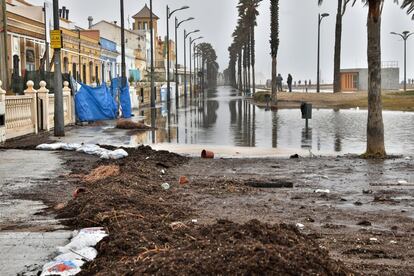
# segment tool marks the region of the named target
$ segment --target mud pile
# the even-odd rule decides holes
[[[99,161],[96,167],[112,165],[119,166],[121,173],[105,178],[95,177],[96,181],[78,183],[87,190],[68,203],[67,207],[60,211],[60,218],[67,218],[66,223],[75,228],[95,226],[104,226],[109,234],[97,247],[99,254],[97,259],[84,268],[82,275],[100,274],[105,275],[164,274],[162,275],[225,274],[329,275],[349,275],[350,271],[341,263],[331,259],[326,251],[310,238],[303,235],[293,226],[283,225],[269,225],[254,221],[241,225],[228,221],[220,221],[211,225],[199,225],[193,218],[198,216],[187,203],[185,189],[179,186],[177,175],[169,175],[169,169],[184,164],[187,158],[163,151],[156,152],[147,147],[141,147],[137,149],[128,149],[129,157],[118,161]],[[171,188],[165,191],[161,186],[162,183],[171,183]]]

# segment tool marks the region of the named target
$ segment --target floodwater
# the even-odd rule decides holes
[[[202,145],[237,147],[252,147],[268,149],[293,149],[310,151],[314,154],[330,154],[361,153],[365,150],[366,140],[366,133],[367,111],[352,109],[339,110],[325,109],[313,109],[313,118],[309,122],[309,127],[305,128],[305,121],[301,119],[301,113],[299,109],[284,109],[276,111],[272,111],[257,107],[236,91],[229,87],[219,87],[213,90],[206,91],[203,98],[197,99],[189,99],[185,102],[183,98],[178,106],[173,103],[169,114],[167,104],[159,105],[155,110],[145,109],[138,114],[138,118],[145,119],[145,123],[158,127],[153,131],[135,135],[132,139],[134,144],[151,144]],[[414,154],[414,140],[412,136],[414,132],[414,112],[405,112],[383,111],[385,130],[386,149],[389,154]]]

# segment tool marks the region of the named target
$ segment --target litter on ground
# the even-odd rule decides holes
[[[57,143],[53,143],[51,144],[42,144],[37,146],[36,149],[41,150],[61,150],[74,151],[81,152],[86,154],[99,156],[102,159],[121,159],[127,157],[128,153],[122,149],[110,150],[102,148],[100,146],[92,144],[85,144],[83,145],[79,144]]]

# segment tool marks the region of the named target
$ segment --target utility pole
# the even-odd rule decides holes
[[[320,91],[320,31],[321,23],[324,17],[328,17],[329,15],[328,13],[324,13],[322,14],[318,14],[318,36],[317,59],[317,93],[321,92]]]
[[[7,37],[8,37],[7,30],[7,11],[6,0],[1,0],[1,12],[2,24],[0,27],[2,30],[3,28],[2,35],[0,38],[0,43],[1,55],[2,55],[0,59],[0,78],[3,82],[4,87],[6,91],[7,91],[9,87],[10,87],[9,82],[8,50]]]
[[[170,88],[170,48],[169,29],[170,10],[169,6],[167,4],[166,9],[166,14],[167,32],[167,73],[167,103],[169,104],[171,99]]]
[[[124,88],[126,85],[126,71],[125,52],[125,27],[124,20],[125,22],[124,15],[124,0],[120,0],[121,18],[121,73],[122,83],[121,87]]]
[[[175,19],[175,88],[175,96],[176,104],[178,107],[179,97],[179,89],[178,70],[178,38],[177,40],[178,33],[177,35],[178,29],[178,20],[176,16]]]
[[[189,8],[189,6],[184,6],[178,9],[176,9],[171,12],[169,7],[167,4],[167,15],[166,19],[167,23],[167,68],[168,66],[167,72],[168,70],[167,77],[167,102],[170,103],[171,98],[171,94],[170,92],[171,88],[170,79],[170,52],[169,25],[169,21],[171,17],[175,12]],[[177,54],[177,46],[175,49],[175,54]],[[177,39],[176,37],[175,44],[176,46],[176,41]]]
[[[184,61],[184,82],[183,80],[184,86],[184,96],[186,100],[187,98],[187,76],[186,53],[186,44],[187,32],[184,28],[184,41],[183,45],[184,55],[183,53]]]
[[[178,96],[179,98],[178,87],[179,84],[178,79],[178,40],[178,29],[181,24],[188,21],[194,20],[193,16],[179,22],[177,18],[175,18],[175,36],[176,60],[176,73],[175,71],[176,79],[176,105],[178,105],[178,100],[179,102]]]
[[[193,39],[190,38],[189,43],[189,49],[190,53],[189,54],[190,58],[189,62],[190,66],[190,97],[194,96],[193,95],[193,85],[192,64],[192,60],[191,62],[192,54],[192,45],[195,41],[203,38],[201,35],[200,37]],[[194,58],[194,72],[195,70],[195,56]],[[194,55],[195,53],[195,48],[194,50]],[[194,74],[195,76],[195,73]]]
[[[154,86],[154,42],[153,23],[153,11],[152,0],[150,0],[150,29],[151,35],[150,33],[151,47],[151,77],[150,75],[151,83],[151,108],[155,108],[155,94],[156,92]]]
[[[403,39],[404,43],[404,92],[408,91],[407,90],[407,70],[407,41],[410,36],[414,34],[414,33],[410,33],[409,31],[404,31],[402,34],[394,32],[391,32],[391,34],[400,36]]]
[[[62,86],[61,60],[61,49],[62,45],[59,47],[54,47],[54,53],[55,57],[54,64],[54,97],[55,95],[54,104],[54,135],[57,137],[61,137],[65,136],[64,123],[63,95]],[[59,0],[53,0],[54,27],[54,30],[60,32],[59,2]],[[62,41],[61,32],[60,35],[61,44],[63,44]]]
[[[187,58],[186,49],[186,40],[188,36],[194,33],[196,33],[200,31],[201,30],[195,30],[191,32],[187,33],[185,29],[184,31],[184,94],[186,99],[187,97],[187,71],[186,56]],[[191,76],[191,70],[190,72],[190,78]],[[190,60],[190,65],[191,63],[191,58]],[[191,54],[191,50],[190,48],[190,52]],[[191,46],[190,47],[191,49]]]

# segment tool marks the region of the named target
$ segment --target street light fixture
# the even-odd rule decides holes
[[[404,92],[408,91],[407,90],[406,83],[407,85],[406,66],[406,56],[407,58],[406,51],[407,53],[406,47],[407,41],[410,36],[414,34],[414,33],[407,31],[405,31],[401,33],[391,32],[392,35],[396,35],[401,37],[404,41]]]
[[[178,104],[178,96],[179,98],[178,89],[179,84],[178,81],[178,37],[177,39],[178,33],[178,29],[181,24],[185,22],[190,21],[195,19],[194,17],[190,17],[186,19],[179,22],[177,18],[175,18],[175,46],[176,64],[175,73],[176,89],[175,94],[176,92],[176,104]]]
[[[186,40],[188,36],[194,33],[201,32],[198,29],[191,32],[187,33],[185,29],[184,32],[184,95],[186,99],[187,97],[187,73],[186,56]],[[191,76],[191,70],[190,72],[190,78]],[[190,63],[191,65],[191,61],[190,59]],[[191,47],[190,48],[191,50]]]
[[[194,42],[198,40],[203,39],[203,36],[200,36],[200,37],[193,39],[190,38],[189,50],[190,52],[190,96],[191,98],[193,94],[193,90],[192,79],[193,79],[192,74],[192,70],[191,65],[192,67],[191,57],[192,59],[191,47]],[[195,56],[194,59],[194,72],[196,68],[195,63]],[[195,43],[194,45],[194,56],[195,54]],[[195,71],[194,74],[195,76]]]
[[[170,93],[171,88],[170,81],[170,48],[169,29],[169,21],[172,15],[176,12],[182,10],[188,9],[190,7],[188,6],[184,6],[180,8],[174,10],[170,12],[170,9],[168,5],[167,4],[166,10],[167,8],[167,19],[166,17],[167,25],[167,102],[170,103],[171,96]]]
[[[324,13],[322,14],[318,14],[318,47],[317,52],[318,50],[317,57],[317,93],[321,92],[320,91],[320,28],[323,18],[328,17],[329,15],[328,13]]]

